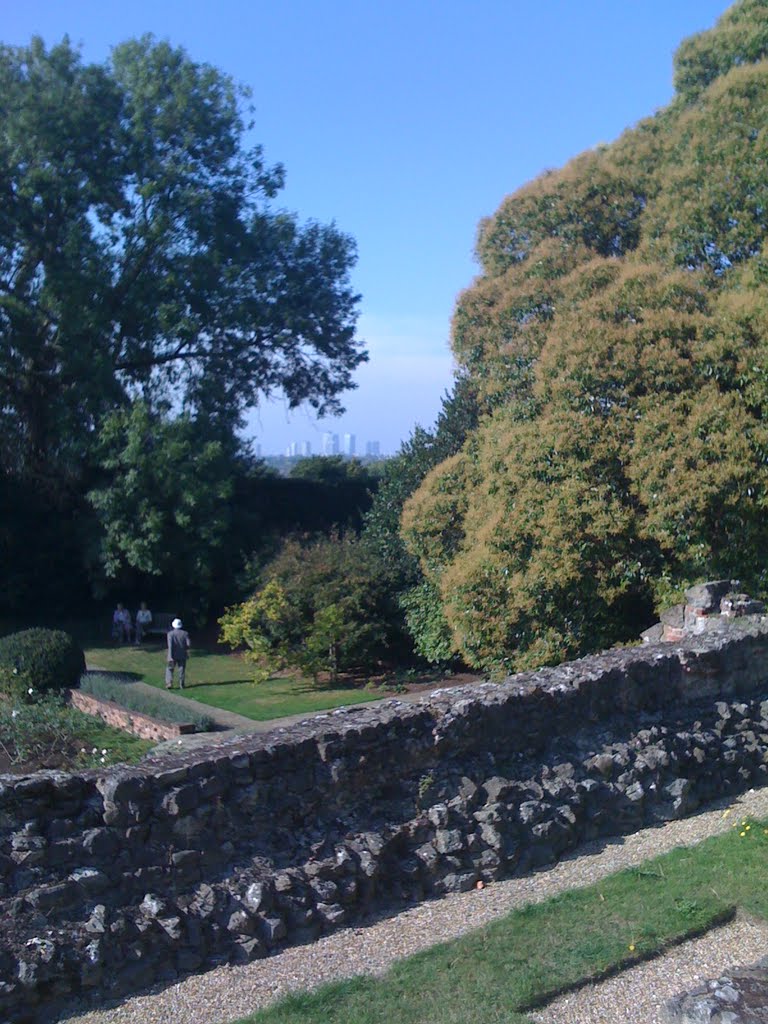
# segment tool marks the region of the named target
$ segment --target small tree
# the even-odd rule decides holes
[[[284,667],[283,660],[287,655],[287,646],[285,642],[286,624],[289,617],[290,609],[282,587],[276,580],[272,580],[245,602],[228,608],[219,620],[221,628],[220,640],[234,649],[245,647],[244,659],[254,665],[254,682],[265,682],[274,670]]]
[[[386,657],[397,635],[400,616],[387,575],[387,567],[371,548],[353,537],[332,537],[312,540],[290,540],[263,572],[261,586],[249,600],[228,610],[221,620],[223,641],[233,647],[246,646],[248,659],[261,666],[261,672],[289,666],[311,675],[315,680],[325,671],[334,682],[341,672],[369,668]]]

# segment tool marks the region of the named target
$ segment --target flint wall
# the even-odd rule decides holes
[[[701,801],[764,782],[768,768],[768,701],[764,701],[768,626],[758,619],[727,632],[676,646],[664,644],[617,650],[554,668],[513,676],[502,684],[481,684],[438,692],[413,705],[394,701],[382,707],[334,712],[292,728],[108,772],[0,777],[0,1019],[19,1021],[56,1000],[91,992],[114,995],[229,959],[246,960],[347,923],[373,908],[466,888],[552,860],[584,838],[636,829],[646,822],[689,814]]]

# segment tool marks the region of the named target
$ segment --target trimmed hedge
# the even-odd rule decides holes
[[[32,696],[53,692],[77,686],[81,675],[85,670],[85,658],[83,650],[72,636],[64,631],[41,628],[32,628],[0,638],[0,691],[13,697],[27,700]]]

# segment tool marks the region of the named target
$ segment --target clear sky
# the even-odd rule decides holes
[[[360,252],[353,283],[362,296],[359,333],[370,353],[370,362],[357,372],[358,388],[344,395],[345,416],[318,424],[308,411],[289,413],[279,401],[263,405],[252,418],[251,431],[265,453],[282,452],[290,440],[309,440],[317,453],[323,430],[356,433],[359,451],[367,440],[379,439],[383,452],[394,452],[417,422],[430,427],[453,377],[448,332],[455,298],[477,273],[472,253],[478,221],[493,212],[503,197],[536,175],[601,142],[610,142],[625,128],[668,102],[672,95],[672,54],[683,37],[712,25],[729,4],[722,0],[361,0],[90,0],[0,0],[0,40],[23,45],[36,33],[51,45],[67,33],[89,60],[102,61],[114,44],[148,31],[186,49],[193,59],[215,65],[252,89],[256,123],[254,140],[264,144],[267,161],[285,163],[288,183],[277,203],[307,219],[335,223],[355,238]]]

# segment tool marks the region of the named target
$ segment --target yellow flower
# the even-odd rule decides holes
[[[628,948],[630,952],[635,950],[635,946],[634,944],[630,944]]]
[[[747,831],[751,829],[751,825],[746,825],[746,831]]]
[[[738,834],[740,834],[740,837],[744,837],[746,834],[746,832],[744,831],[742,831]]]
[[[728,816],[732,813],[732,809],[728,808],[730,809],[725,810],[722,816],[724,818]]]

